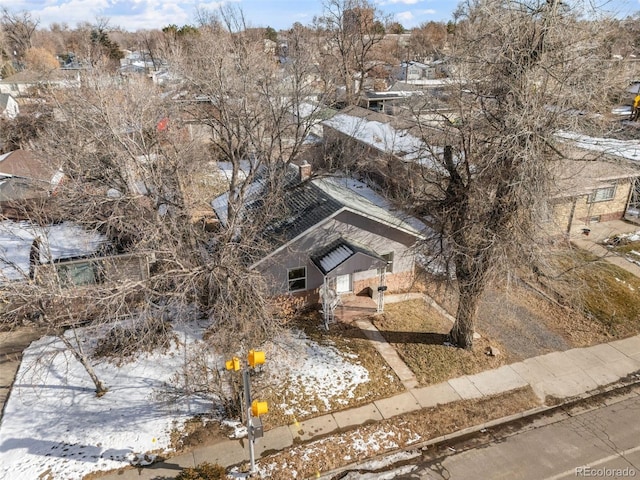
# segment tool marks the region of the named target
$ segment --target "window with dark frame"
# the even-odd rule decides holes
[[[293,291],[306,290],[306,267],[296,267],[298,268],[288,269],[288,290]]]
[[[55,265],[59,277],[64,286],[81,286],[99,284],[102,280],[101,269],[99,264],[94,261],[87,260],[89,261],[63,263]]]

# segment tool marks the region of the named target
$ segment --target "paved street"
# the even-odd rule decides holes
[[[378,478],[393,478],[435,480],[477,479],[542,480],[554,480],[582,478],[613,479],[640,478],[640,396],[637,389],[628,398],[613,404],[578,413],[544,419],[537,425],[506,437],[499,437],[487,443],[435,460],[425,462],[413,468],[406,466],[388,471],[386,475],[378,472]],[[369,477],[363,474],[350,474],[342,478],[346,480],[362,480]]]

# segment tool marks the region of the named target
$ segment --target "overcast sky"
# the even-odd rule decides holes
[[[8,8],[12,12],[30,11],[39,21],[44,28],[52,23],[64,23],[73,28],[80,22],[95,23],[96,17],[107,17],[112,28],[118,26],[128,30],[149,29],[160,28],[172,24],[178,25],[195,24],[195,13],[197,9],[215,10],[224,2],[220,1],[203,2],[196,0],[177,2],[162,0],[0,0],[0,6]],[[314,16],[321,12],[322,0],[226,0],[241,7],[251,26],[260,27],[270,26],[278,30],[289,28],[295,21],[305,25],[310,24]],[[448,21],[458,2],[457,0],[371,0],[380,10],[391,15],[408,29],[428,21]],[[583,0],[589,3],[606,4],[606,9],[615,12],[619,16],[624,16],[640,11],[640,0]]]

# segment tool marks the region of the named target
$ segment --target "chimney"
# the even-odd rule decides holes
[[[299,170],[299,178],[300,182],[303,182],[309,179],[311,175],[311,164],[310,164],[305,160],[298,166]]]

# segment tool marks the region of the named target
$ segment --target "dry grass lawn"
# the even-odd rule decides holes
[[[510,361],[510,356],[503,346],[483,336],[475,340],[472,350],[464,350],[444,345],[445,337],[451,328],[451,322],[421,299],[385,305],[385,313],[372,318],[374,324],[389,343],[393,345],[403,360],[413,372],[421,385],[436,384],[451,378],[477,373],[484,370],[496,368]],[[485,353],[489,346],[497,348],[501,353],[493,358]]]
[[[587,321],[582,327],[592,332],[592,337],[587,344],[598,343],[640,334],[640,279],[627,271],[606,261],[586,252],[575,252],[559,256],[558,263],[564,271],[563,275],[546,283],[550,288],[558,294],[564,303],[571,306],[586,317]],[[568,325],[567,330],[573,326]]]

